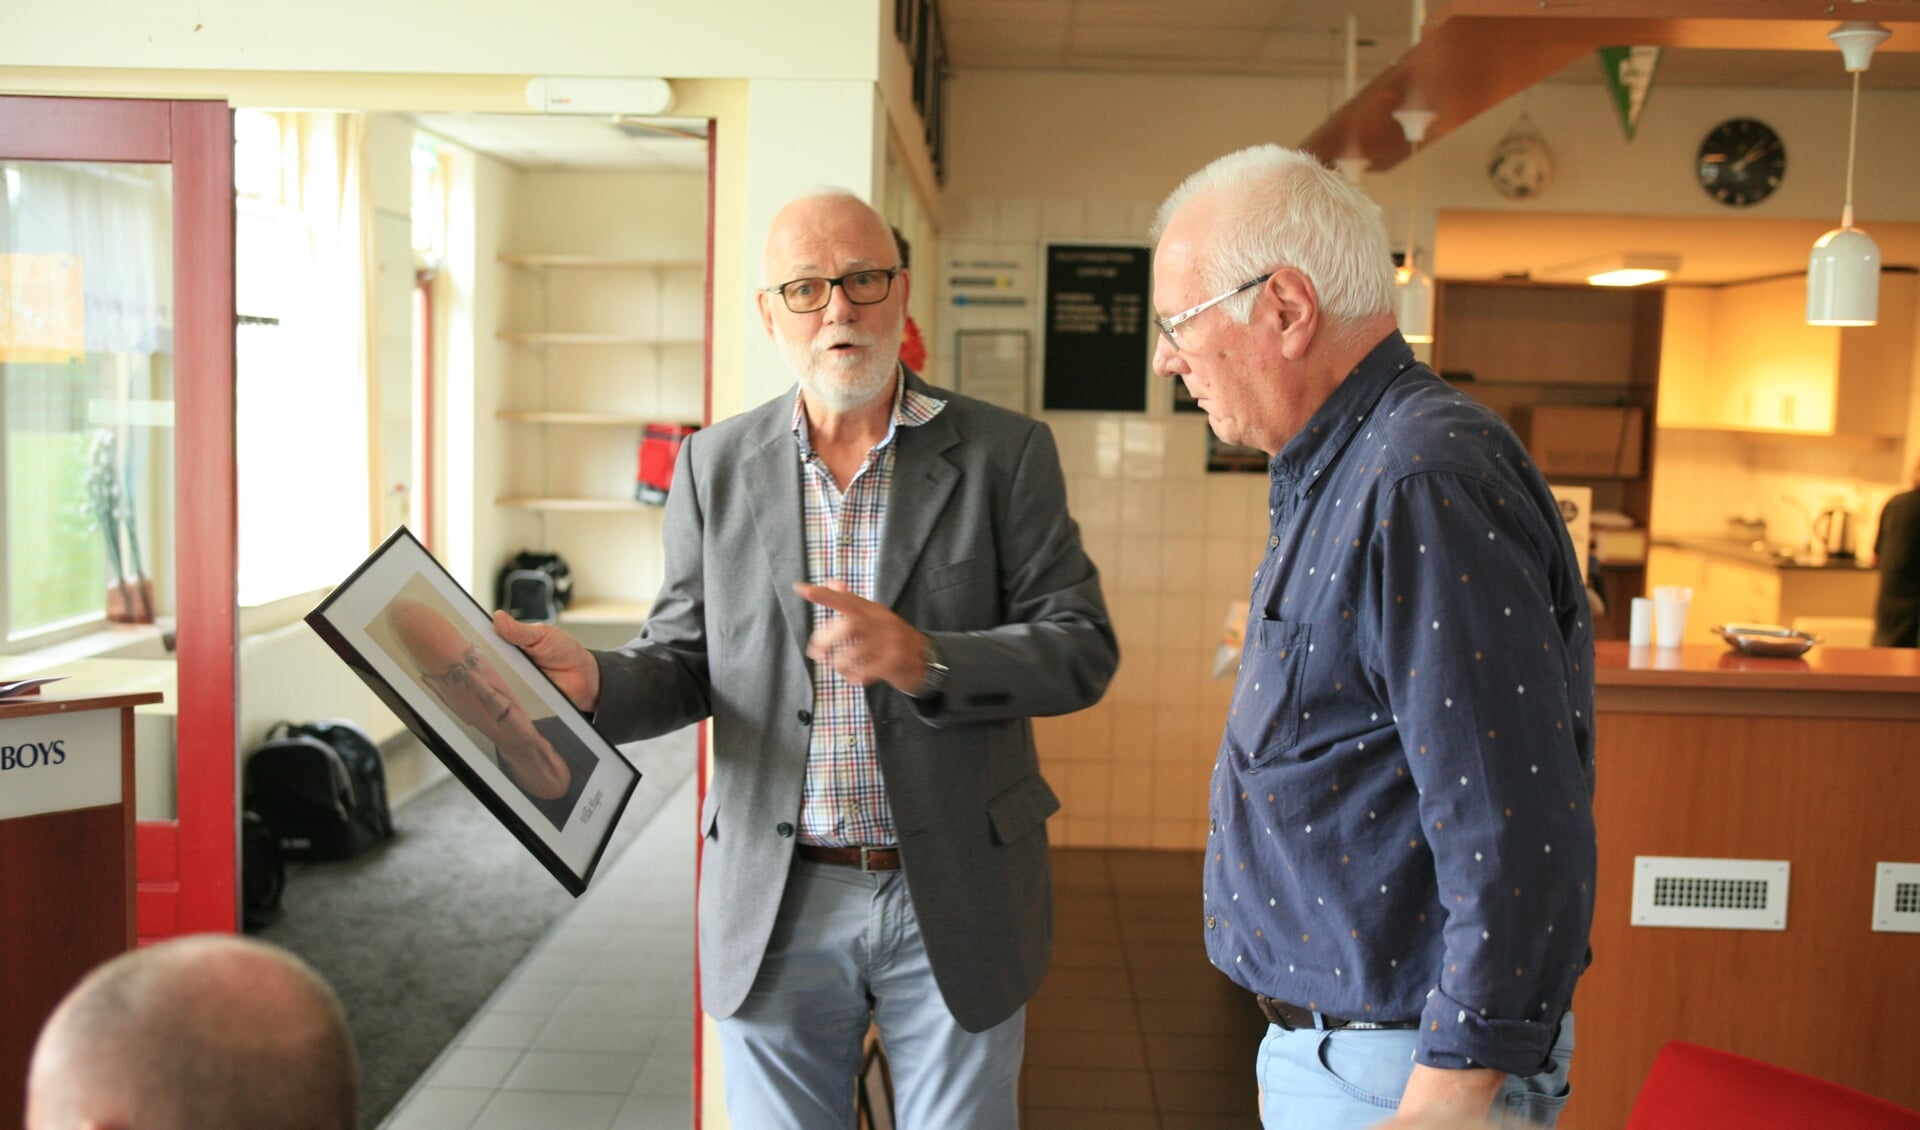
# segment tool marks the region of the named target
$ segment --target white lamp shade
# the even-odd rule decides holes
[[[1434,338],[1434,316],[1435,292],[1432,280],[1415,257],[1404,281],[1398,284],[1397,303],[1397,320],[1403,338],[1410,343],[1431,343]]]
[[[1813,325],[1864,326],[1877,324],[1877,304],[1881,257],[1878,247],[1866,233],[1849,225],[1828,232],[1816,242],[1810,254],[1807,290],[1807,323]]]

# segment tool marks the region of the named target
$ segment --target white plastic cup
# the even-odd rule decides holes
[[[1692,592],[1690,588],[1679,586],[1660,586],[1655,588],[1653,600],[1653,616],[1658,648],[1679,648],[1682,642],[1687,614]]]
[[[1629,643],[1631,647],[1646,647],[1652,643],[1653,627],[1654,601],[1643,596],[1631,599],[1630,616]]]

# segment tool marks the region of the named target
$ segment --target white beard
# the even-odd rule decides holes
[[[874,340],[865,334],[823,329],[813,342],[789,341],[776,326],[774,333],[775,341],[789,367],[796,376],[808,403],[833,413],[845,413],[865,405],[891,388],[895,377],[899,344],[896,340],[891,351],[875,346]],[[828,348],[840,342],[867,346],[868,351],[862,359],[842,359]]]

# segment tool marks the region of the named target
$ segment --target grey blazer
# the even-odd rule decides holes
[[[875,597],[935,640],[950,674],[942,699],[930,708],[882,683],[866,690],[908,885],[937,983],[958,1022],[976,1032],[1004,1020],[1034,994],[1048,967],[1052,938],[1051,882],[1045,820],[1060,804],[1040,773],[1029,718],[1075,711],[1098,701],[1119,660],[1095,570],[1068,515],[1062,471],[1050,431],[1038,421],[927,385],[908,373],[909,387],[946,400],[946,408],[925,425],[899,428],[891,498],[877,568]],[[704,839],[698,918],[703,1008],[719,1019],[734,1014],[752,986],[771,933],[794,851],[813,702],[807,609],[790,585],[807,577],[799,458],[791,427],[793,393],[691,436],[680,454],[664,519],[666,578],[643,634],[619,649],[597,653],[603,684],[594,724],[616,742],[655,736],[711,715],[713,774],[699,822]]]

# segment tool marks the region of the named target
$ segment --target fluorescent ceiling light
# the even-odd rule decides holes
[[[1541,278],[1548,281],[1585,281],[1594,286],[1628,287],[1664,281],[1680,269],[1679,256],[1653,253],[1625,252],[1611,254],[1558,266],[1542,272]]]

